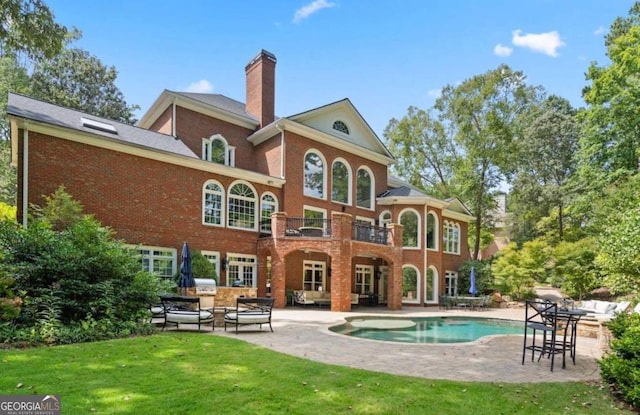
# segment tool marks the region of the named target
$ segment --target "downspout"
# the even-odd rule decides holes
[[[171,129],[172,127],[171,134],[172,136],[176,137],[176,97],[174,97],[172,104],[172,124]]]
[[[22,178],[22,212],[23,216],[22,221],[23,226],[26,228],[28,224],[27,222],[28,214],[28,155],[29,157],[28,149],[28,136],[29,138],[28,132],[27,125],[25,125],[23,131],[23,152],[22,163],[23,167]]]
[[[285,145],[284,128],[281,128],[280,123],[276,123],[275,125],[281,135],[281,171],[280,178],[284,179],[285,177],[285,171],[284,173],[285,165],[285,156],[286,152],[285,149]]]

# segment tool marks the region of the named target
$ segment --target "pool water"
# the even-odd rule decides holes
[[[396,318],[363,316],[359,317],[348,318],[346,323],[329,328],[332,332],[360,338],[375,340],[408,343],[423,343],[427,344],[472,342],[484,336],[522,334],[523,327],[521,322],[486,318],[462,317],[428,317]]]

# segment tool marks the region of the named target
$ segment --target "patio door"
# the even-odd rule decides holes
[[[355,288],[357,293],[362,294],[369,294],[373,292],[373,277],[374,265],[356,265],[355,272]]]
[[[303,261],[303,289],[309,291],[326,291],[327,289],[325,275],[325,262],[319,261]]]
[[[257,266],[256,257],[251,255],[233,254],[229,254],[228,259],[227,280],[229,284],[238,279],[240,280],[245,287],[257,287]]]
[[[388,279],[389,271],[389,266],[380,266],[378,270],[380,274],[380,277],[378,281],[378,295],[380,303],[387,303],[387,295],[386,291]]]

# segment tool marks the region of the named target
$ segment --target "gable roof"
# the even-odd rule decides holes
[[[143,128],[150,128],[152,125],[169,106],[175,104],[183,108],[214,117],[251,130],[256,130],[259,126],[259,121],[252,115],[247,112],[245,104],[238,101],[219,94],[180,92],[173,91],[165,89],[138,121],[137,125]]]
[[[174,137],[123,123],[96,116],[80,111],[64,107],[10,92],[7,107],[7,113],[12,116],[75,130],[98,136],[105,139],[150,148],[156,150],[177,154],[189,157],[198,158],[183,142]],[[115,133],[90,127],[87,120],[114,127]]]
[[[388,157],[393,158],[390,152],[353,104],[348,97],[340,100],[296,114],[286,117],[286,119],[297,122],[324,132],[340,139],[383,154]],[[350,134],[347,135],[333,129],[332,126],[334,121],[339,121],[346,122],[350,128]]]

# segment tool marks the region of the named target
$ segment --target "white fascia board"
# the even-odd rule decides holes
[[[165,90],[157,100],[153,103],[151,107],[142,117],[136,125],[142,128],[148,129],[166,109],[169,105],[174,104],[183,108],[234,124],[248,129],[255,130],[259,125],[258,121],[253,121],[241,116],[178,94]]]
[[[387,196],[385,197],[377,198],[377,204],[382,205],[425,205],[431,207],[435,207],[440,209],[444,209],[450,204],[447,202],[442,200],[427,196]]]
[[[459,220],[465,222],[473,222],[476,220],[473,216],[445,209],[445,210],[442,211],[442,216],[450,218]]]
[[[267,140],[275,135],[280,131],[278,129],[287,131],[298,134],[312,140],[349,153],[361,156],[367,159],[387,166],[395,164],[395,160],[389,157],[380,154],[373,151],[338,139],[331,135],[296,122],[286,119],[279,119],[270,124],[247,138],[247,140],[255,146]]]
[[[210,162],[196,158],[163,151],[135,144],[112,139],[101,135],[97,135],[34,121],[29,121],[28,130],[62,139],[85,144],[118,152],[151,159],[162,162],[239,179],[280,188],[284,185],[285,180],[283,179],[237,168]],[[19,119],[12,118],[12,121],[16,121],[20,128],[24,128]]]

